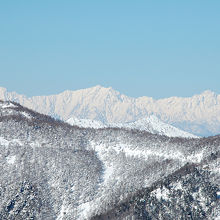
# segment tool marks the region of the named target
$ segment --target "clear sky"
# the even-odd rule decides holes
[[[172,96],[190,96],[201,92],[207,89],[220,93],[220,0],[186,0],[182,1],[160,0],[114,0],[108,1],[86,0],[15,0],[5,1],[1,0],[0,5],[0,86],[29,96],[36,95],[45,95],[58,93],[68,89],[73,90],[94,86],[98,84],[107,87],[112,87],[120,92],[133,97],[144,96],[151,96],[155,98],[160,98]]]

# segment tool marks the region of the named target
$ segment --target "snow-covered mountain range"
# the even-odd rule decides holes
[[[146,118],[140,119],[136,121],[132,122],[124,123],[103,123],[99,121],[89,119],[85,119],[71,118],[67,120],[67,123],[81,127],[86,128],[94,128],[96,129],[101,128],[114,127],[118,128],[135,129],[143,131],[146,131],[154,134],[165,135],[171,137],[181,137],[192,138],[196,138],[197,136],[181,130],[173,126],[163,122],[153,115],[151,115]]]
[[[183,130],[200,136],[204,136],[218,134],[220,133],[220,96],[211,91],[206,91],[198,95],[186,98],[178,97],[174,97],[156,100],[149,97],[131,98],[118,92],[111,88],[106,88],[100,86],[74,91],[65,91],[57,95],[28,97],[24,95],[17,94],[16,92],[9,92],[4,88],[0,88],[0,100],[10,100],[15,101],[25,106],[41,113],[50,115],[56,118],[59,118],[65,121],[72,117],[83,119],[88,119],[100,121],[103,123],[122,123],[135,121],[153,114],[166,123],[173,125]]]
[[[179,138],[163,136],[147,132],[120,128],[109,128],[95,129],[72,126],[67,123],[33,111],[16,103],[0,101],[0,220],[13,219],[100,220],[109,219],[113,220],[130,219],[138,220],[153,219],[219,219],[220,213],[220,136],[204,138]]]

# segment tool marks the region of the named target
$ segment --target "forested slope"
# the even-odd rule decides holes
[[[0,208],[0,219],[123,219],[133,218],[138,219],[171,219],[175,216],[180,219],[207,219],[212,219],[219,214],[219,171],[220,165],[219,156],[220,140],[219,136],[198,139],[180,138],[174,138],[152,134],[144,131],[113,128],[94,129],[77,127],[27,109],[16,103],[8,102],[0,102]]]

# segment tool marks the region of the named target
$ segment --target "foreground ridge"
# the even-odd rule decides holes
[[[220,183],[220,156],[219,152],[220,142],[220,135],[207,138],[190,138],[170,137],[162,135],[153,134],[146,131],[120,128],[105,128],[97,129],[72,126],[49,116],[37,113],[14,102],[0,102],[0,179],[0,219],[75,219],[79,220],[94,219],[175,219],[176,215],[180,219],[217,219],[220,215],[219,205]]]

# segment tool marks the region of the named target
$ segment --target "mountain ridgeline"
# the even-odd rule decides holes
[[[165,135],[171,137],[181,137],[192,138],[196,138],[198,137],[187,132],[181,130],[175,127],[165,123],[160,120],[156,117],[156,116],[152,115],[146,118],[140,119],[136,121],[128,123],[113,123],[105,124],[99,121],[98,121],[87,119],[69,118],[66,122],[72,125],[75,125],[80,127],[89,128],[97,128],[95,129],[102,128],[106,128],[110,127],[115,128],[133,129],[150,132],[150,133],[154,134]]]
[[[0,219],[36,219],[49,220],[53,219],[82,220],[91,219],[95,220],[102,219],[136,219],[216,219],[220,217],[220,135],[206,138],[192,138],[170,137],[163,135],[153,134],[145,131],[123,128],[84,128],[70,125],[64,122],[36,112],[13,102],[0,102],[0,193]]]
[[[96,120],[105,123],[125,123],[139,120],[140,119],[145,118],[153,114],[163,121],[187,132],[200,136],[206,136],[220,134],[220,96],[211,91],[206,91],[201,94],[186,98],[174,97],[156,100],[152,98],[148,97],[132,98],[119,93],[111,88],[106,88],[99,86],[90,88],[74,91],[66,91],[57,95],[28,97],[13,92],[9,92],[4,88],[0,88],[0,99],[5,100],[9,100],[17,102],[24,106],[34,110],[43,114],[47,114],[65,121],[71,118],[87,119]]]

